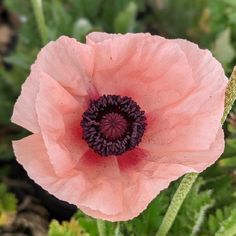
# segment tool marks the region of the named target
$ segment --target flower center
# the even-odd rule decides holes
[[[83,117],[81,123],[83,130],[83,138],[93,150],[101,156],[120,155],[127,151],[132,149],[136,147],[140,142],[145,130],[146,126],[146,121],[145,112],[141,110],[138,104],[129,97],[123,97],[116,95],[104,95],[95,100],[91,102],[89,108],[83,113]]]
[[[100,123],[100,127],[101,131],[106,138],[112,140],[114,140],[121,137],[125,132],[127,128],[128,124],[125,118],[121,115],[117,113],[112,112],[105,115],[104,116],[101,120]]]

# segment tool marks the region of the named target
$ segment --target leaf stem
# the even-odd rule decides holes
[[[156,236],[166,236],[170,229],[178,213],[178,212],[191,188],[198,176],[198,174],[196,173],[189,173],[184,176],[178,188],[173,197],[165,215],[157,233],[156,232]],[[225,122],[226,118],[232,107],[234,102],[236,99],[236,66],[233,71],[230,79],[227,86],[225,96],[225,104],[224,113],[221,121],[222,125]]]
[[[105,222],[101,220],[97,220],[97,226],[99,234],[99,236],[106,236],[106,229]]]
[[[38,27],[39,32],[41,37],[42,43],[45,44],[48,42],[48,32],[47,27],[45,23],[45,19],[44,17],[42,4],[42,0],[31,0],[31,2],[34,12],[36,20]]]

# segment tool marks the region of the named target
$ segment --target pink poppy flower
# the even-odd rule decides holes
[[[29,76],[23,85],[21,94],[15,105],[12,121],[34,133],[21,140],[12,142],[18,162],[22,164],[31,178],[49,192],[58,198],[74,204],[84,212],[91,216],[111,221],[116,221],[132,219],[145,209],[161,190],[167,188],[170,182],[189,172],[201,172],[216,161],[224,150],[224,140],[221,122],[224,106],[224,96],[227,79],[221,66],[208,50],[199,49],[197,45],[182,39],[170,40],[148,34],[124,34],[91,33],[87,37],[87,43],[83,44],[64,36],[44,47],[39,54]]]

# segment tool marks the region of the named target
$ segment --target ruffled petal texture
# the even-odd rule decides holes
[[[73,39],[64,36],[44,47],[39,54],[29,76],[23,85],[21,93],[15,105],[12,118],[13,122],[31,131],[33,134],[21,140],[13,142],[14,152],[19,163],[23,165],[30,177],[50,193],[61,199],[73,204],[92,217],[113,221],[121,221],[131,219],[141,213],[154,198],[174,180],[190,172],[201,172],[214,163],[220,156],[224,149],[224,136],[221,123],[224,107],[224,97],[227,80],[222,67],[209,51],[200,49],[194,44],[185,40],[169,40],[161,37],[148,34],[111,34],[94,32],[88,35],[86,44],[82,44]],[[147,126],[141,141],[137,147],[118,156],[103,157],[93,151],[82,137],[83,131],[80,124],[84,113],[88,108],[90,101],[98,98],[103,95],[115,95],[131,97],[145,112],[147,120]]]

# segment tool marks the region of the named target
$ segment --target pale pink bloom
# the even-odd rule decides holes
[[[224,96],[227,79],[221,66],[208,50],[199,49],[197,45],[182,39],[170,40],[148,34],[132,34],[118,35],[102,33],[90,33],[87,38],[87,43],[83,44],[64,36],[44,47],[40,52],[28,78],[23,85],[21,94],[15,105],[12,121],[34,133],[19,141],[12,142],[18,162],[22,164],[31,178],[49,192],[59,198],[75,205],[90,216],[112,221],[129,220],[141,213],[154,198],[174,180],[189,172],[201,172],[216,161],[224,150],[224,139],[221,121],[224,108]]]

